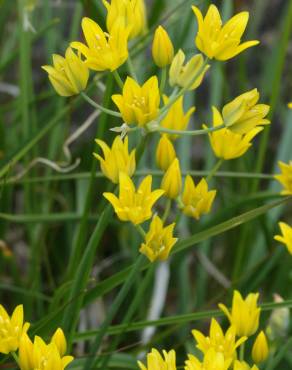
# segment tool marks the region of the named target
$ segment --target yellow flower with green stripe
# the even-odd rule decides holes
[[[86,88],[89,76],[89,72],[87,67],[83,61],[76,55],[70,47],[66,49],[65,58],[57,54],[53,54],[53,66],[47,65],[41,67],[48,73],[49,79],[57,93],[62,96],[66,97],[78,94]]]

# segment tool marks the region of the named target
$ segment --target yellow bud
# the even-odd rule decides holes
[[[180,168],[179,161],[176,157],[167,170],[163,178],[161,183],[161,187],[165,192],[165,196],[169,197],[171,199],[176,199],[180,193],[181,191],[182,185],[182,181]]]
[[[154,61],[157,66],[161,68],[165,67],[171,63],[174,55],[174,50],[172,42],[168,34],[162,26],[158,26],[156,30],[154,36],[152,47],[152,54]]]
[[[257,363],[264,362],[267,358],[269,353],[269,349],[267,339],[263,331],[261,331],[257,337],[254,343],[252,350],[252,355],[253,361]]]
[[[156,160],[158,167],[164,171],[166,171],[170,165],[176,157],[176,153],[174,147],[172,143],[167,137],[166,135],[162,135],[161,139],[159,141],[156,151]]]
[[[58,328],[55,332],[52,338],[51,342],[55,343],[56,346],[60,354],[60,356],[64,356],[65,352],[66,354],[67,346],[66,339],[63,332],[61,328]]]

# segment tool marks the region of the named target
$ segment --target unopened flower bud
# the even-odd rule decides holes
[[[252,350],[252,358],[254,362],[259,363],[264,362],[267,358],[269,353],[269,349],[267,340],[266,336],[262,330],[257,337],[254,343]]]
[[[161,139],[159,141],[156,151],[156,161],[158,166],[161,170],[166,171],[170,165],[176,157],[176,153],[174,147],[172,143],[167,137],[167,135],[162,135]]]
[[[165,67],[171,63],[174,55],[174,50],[172,42],[168,34],[162,26],[158,26],[156,30],[154,36],[152,47],[152,54],[154,61],[157,66],[161,68]]]
[[[163,178],[162,177],[161,187],[165,192],[165,196],[169,197],[171,199],[176,199],[180,193],[181,191],[182,185],[182,181],[180,168],[179,161],[176,157],[167,170]]]

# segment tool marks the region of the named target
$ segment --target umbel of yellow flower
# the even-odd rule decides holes
[[[237,359],[234,363],[234,365],[233,370],[259,370],[257,366],[255,365],[254,364],[251,368],[246,362],[242,361],[238,361]]]
[[[102,31],[99,25],[90,18],[84,17],[82,20],[82,29],[87,45],[80,42],[72,42],[71,47],[78,50],[85,58],[85,63],[89,69],[97,71],[103,71],[107,70],[114,71],[126,61],[128,57],[128,49],[127,45],[130,28],[125,28],[118,25],[112,28],[109,34]]]
[[[0,353],[7,354],[10,352],[13,352],[17,350],[19,346],[19,342],[22,335],[27,332],[30,325],[29,323],[23,323],[23,306],[19,305],[15,308],[10,318],[4,307],[0,304]]]
[[[173,130],[178,130],[182,131],[187,129],[189,122],[191,114],[195,111],[196,107],[191,107],[185,114],[183,104],[183,95],[176,100],[175,104],[172,104],[166,115],[160,123],[161,127]],[[180,135],[166,134],[169,139],[173,140],[177,139]],[[168,103],[169,99],[168,97],[164,95],[163,100],[165,105]]]
[[[73,361],[73,356],[64,356],[66,348],[66,341],[63,332],[58,328],[58,333],[57,331],[48,345],[39,336],[35,336],[33,343],[25,332],[20,341],[19,354],[19,361],[21,370],[34,370],[38,369],[45,370],[64,370],[69,363]]]
[[[178,158],[175,158],[167,170],[162,179],[161,186],[161,187],[165,192],[165,196],[166,196],[171,199],[176,199],[179,195],[181,191],[182,185],[182,179],[179,162]]]
[[[206,353],[202,362],[197,359],[194,355],[189,354],[188,356],[188,360],[185,361],[185,365],[184,369],[187,370],[227,370],[229,367],[232,361],[233,360],[229,358],[227,359],[225,358],[222,352],[217,352],[212,348],[211,347]]]
[[[86,88],[88,80],[89,74],[88,68],[85,64],[73,51],[70,47],[66,49],[65,58],[57,54],[53,54],[53,66],[47,65],[41,67],[48,73],[49,79],[55,90],[59,95],[67,97],[78,94]]]
[[[222,112],[223,121],[226,127],[236,133],[245,134],[251,131],[254,127],[270,124],[269,120],[265,118],[269,111],[270,107],[265,104],[257,104],[259,97],[259,93],[257,89],[253,89],[239,96],[229,103],[224,106]]]
[[[236,356],[236,350],[242,343],[246,341],[247,337],[244,336],[236,341],[236,330],[234,326],[230,326],[224,335],[223,331],[217,321],[212,317],[210,329],[209,336],[204,336],[200,331],[196,330],[192,330],[192,334],[197,342],[197,348],[205,354],[212,348],[217,352],[221,352],[224,356],[225,359],[234,359]]]
[[[234,16],[222,26],[222,22],[220,14],[217,7],[211,3],[204,19],[200,10],[195,6],[192,7],[197,19],[198,25],[198,32],[195,41],[197,48],[208,57],[211,59],[213,58],[224,61],[232,58],[248,48],[256,45],[260,42],[256,40],[245,42],[241,44],[241,38],[246,28],[249,17],[249,12],[243,12],[239,13]]]
[[[252,350],[252,358],[254,362],[259,363],[264,362],[267,358],[269,353],[269,349],[267,340],[266,336],[262,330],[258,335],[254,343]]]
[[[110,32],[117,25],[119,25],[121,29],[130,28],[129,39],[132,39],[142,34],[146,31],[147,27],[146,11],[145,7],[144,0],[111,0],[111,2],[104,0],[102,1],[107,10],[107,15],[106,20],[107,28]]]
[[[169,139],[167,135],[163,134],[160,139],[157,146],[156,153],[156,162],[158,166],[161,170],[166,171],[176,157],[176,153],[174,147],[172,143]]]
[[[152,207],[154,204],[165,192],[161,189],[151,191],[152,179],[151,174],[144,178],[136,192],[135,186],[129,176],[122,172],[119,173],[119,197],[112,193],[106,192],[102,194],[112,205],[117,215],[121,221],[129,221],[136,225],[142,223],[152,217]]]
[[[223,128],[217,131],[208,134],[209,138],[214,154],[219,158],[226,160],[237,158],[243,155],[252,145],[251,141],[259,132],[264,129],[261,127],[252,128],[248,133],[244,134],[235,133],[227,128]],[[220,113],[216,107],[212,107],[213,113],[213,127],[219,126],[223,124],[223,119]],[[208,126],[203,125],[204,129]]]
[[[165,67],[171,63],[173,59],[174,54],[174,50],[173,45],[169,36],[165,29],[161,26],[158,26],[155,31],[154,36],[152,47],[152,53],[153,59],[156,65],[161,68]]]
[[[279,161],[278,164],[282,173],[273,177],[282,184],[284,188],[281,192],[282,195],[291,195],[292,193],[292,161],[289,162],[289,164]]]
[[[141,87],[136,81],[130,77],[127,78],[123,88],[122,94],[116,94],[112,96],[112,99],[117,106],[121,114],[124,121],[128,124],[135,124],[139,126],[144,126],[144,125],[157,117],[159,111],[160,95],[158,84],[158,80],[156,76],[151,76]]]
[[[157,350],[153,348],[150,353],[147,354],[147,366],[145,366],[142,362],[138,361],[139,368],[142,370],[176,370],[176,354],[174,350],[172,350],[168,352],[164,350],[162,351],[163,355],[163,358],[162,356]]]
[[[184,65],[185,60],[185,56],[184,52],[180,49],[174,57],[170,67],[169,74],[169,82],[171,86],[177,85],[188,90],[193,90],[197,88],[201,84],[203,79],[206,72],[210,67],[208,64],[204,66],[204,59],[201,53],[194,56]]]
[[[291,227],[287,224],[283,222],[279,222],[279,226],[281,230],[282,235],[278,235],[274,236],[274,239],[284,244],[287,248],[288,252],[292,255],[292,227]]]
[[[187,175],[185,180],[184,191],[183,189],[182,200],[183,206],[182,210],[185,215],[192,217],[198,220],[202,214],[206,214],[209,213],[216,195],[216,190],[208,191],[208,185],[206,180],[203,177],[196,186],[190,175]]]
[[[102,148],[104,158],[97,154],[98,153],[93,153],[96,159],[98,159],[100,162],[101,169],[104,175],[108,178],[114,183],[118,183],[119,179],[119,173],[122,172],[126,173],[130,178],[134,172],[136,167],[135,154],[135,149],[129,153],[128,146],[128,136],[123,141],[119,135],[114,139],[111,149],[104,141],[97,139],[94,141]]]
[[[169,255],[174,244],[176,243],[177,239],[173,237],[173,231],[175,224],[175,222],[165,227],[164,228],[163,223],[159,216],[155,215],[152,220],[148,231],[145,237],[145,243],[142,243],[139,251],[143,254],[152,262],[156,261],[158,259],[162,261],[167,259]]]
[[[259,295],[258,293],[250,293],[244,300],[240,293],[235,289],[233,296],[232,307],[230,312],[224,304],[219,304],[219,307],[229,319],[230,324],[234,326],[236,330],[236,334],[239,336],[250,336],[254,334],[257,330],[259,325],[259,318],[261,309],[258,307],[257,302]]]

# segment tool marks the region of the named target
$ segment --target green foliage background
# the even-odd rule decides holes
[[[212,214],[198,222],[182,217],[178,228],[180,240],[170,261],[170,279],[161,317],[150,323],[157,328],[149,344],[141,344],[141,331],[150,325],[147,315],[157,278],[157,265],[153,268],[143,260],[137,264],[140,239],[131,225],[119,223],[100,194],[111,185],[100,175],[98,164],[92,156],[96,136],[110,143],[114,135],[108,129],[120,124],[119,120],[101,114],[85,132],[70,145],[71,159],[63,151],[64,142],[93,113],[92,108],[79,98],[63,99],[56,95],[40,67],[50,63],[53,52],[63,54],[69,42],[81,37],[80,20],[84,14],[104,25],[105,11],[100,1],[18,1],[2,0],[0,15],[0,213],[0,291],[2,304],[11,309],[17,304],[24,303],[26,320],[33,322],[32,332],[48,337],[58,325],[64,328],[78,359],[69,367],[82,369],[90,353],[90,342],[99,335],[98,327],[103,320],[125,281],[129,281],[130,266],[136,263],[138,272],[114,318],[101,349],[101,359],[110,354],[108,367],[118,369],[136,369],[136,355],[151,348],[176,348],[181,364],[186,352],[196,351],[189,330],[194,327],[204,330],[208,327],[210,316],[218,316],[217,302],[230,303],[233,289],[239,289],[243,294],[259,290],[266,311],[261,322],[263,329],[273,306],[273,293],[279,293],[285,300],[282,306],[292,306],[291,278],[292,258],[273,239],[279,219],[292,224],[291,201],[278,195],[280,187],[273,179],[278,160],[289,162],[292,152],[292,111],[287,110],[287,102],[292,100],[291,34],[292,20],[292,0],[235,1],[227,0],[216,2],[225,20],[242,9],[251,11],[246,39],[259,39],[261,44],[226,63],[214,62],[206,80],[197,93],[188,94],[186,104],[198,107],[191,126],[198,129],[203,122],[211,123],[211,105],[221,106],[239,94],[254,87],[259,89],[262,101],[271,105],[271,128],[266,128],[253,147],[243,158],[226,162],[211,184],[219,191]],[[195,1],[155,0],[147,2],[149,32],[131,46],[131,54],[141,80],[157,72],[152,62],[150,48],[152,32],[156,25],[163,24],[170,33],[176,49],[182,48],[190,55],[195,52],[194,37],[197,23],[190,7]],[[178,151],[184,173],[188,170],[196,179],[209,172],[215,162],[207,138],[180,138]],[[111,107],[111,96],[118,89],[111,76],[99,75],[89,88],[90,95],[100,103]],[[136,175],[152,173],[158,186],[161,173],[155,168],[155,139],[150,139]],[[287,337],[279,339],[280,354],[269,365],[269,370],[292,368],[290,329]],[[80,157],[80,164],[69,173],[60,173],[45,165],[41,157],[66,169]],[[209,0],[195,3],[206,11]],[[123,67],[120,74],[125,77],[128,71]],[[27,171],[37,157],[39,162]],[[138,145],[138,138],[130,146]]]

